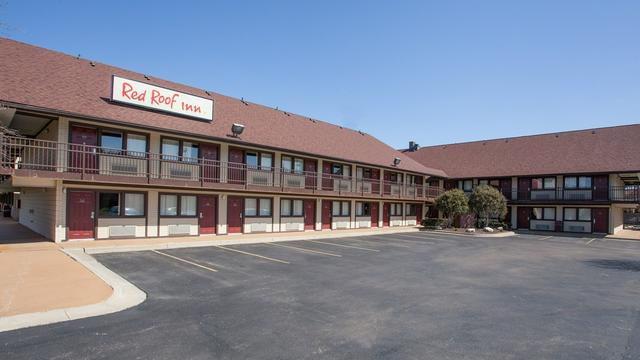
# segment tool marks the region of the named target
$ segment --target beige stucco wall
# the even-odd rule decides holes
[[[180,229],[184,228],[186,230],[188,227],[188,234],[187,231],[183,233],[171,235],[171,236],[190,235],[198,235],[199,231],[198,226],[198,218],[193,218],[168,217],[164,218],[160,218],[159,225],[159,236],[169,236],[170,227],[179,227]]]
[[[295,231],[303,231],[304,229],[304,217],[282,217],[280,220],[280,232]]]
[[[371,216],[357,216],[355,219],[355,228],[370,228],[371,226]]]
[[[56,205],[56,188],[22,188],[20,193],[21,207],[19,217],[19,223],[27,227],[37,233],[49,239],[55,239]]]
[[[247,233],[273,232],[273,217],[245,217],[244,220],[243,232]]]
[[[351,218],[347,216],[335,216],[333,217],[332,218],[332,222],[331,229],[335,230],[338,229],[346,229],[350,228],[351,224]]]
[[[116,218],[97,218],[96,235],[97,239],[102,239],[114,237],[145,237],[146,233],[146,225],[145,218],[135,218],[120,217]],[[121,231],[128,230],[130,227],[133,231],[132,235],[127,235],[113,236],[112,231],[120,230]]]
[[[403,221],[403,216],[390,216],[390,226],[403,226],[404,222]],[[404,204],[403,205],[404,207]]]

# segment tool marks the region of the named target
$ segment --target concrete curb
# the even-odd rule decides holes
[[[155,250],[204,247],[225,245],[254,244],[272,242],[279,242],[334,238],[341,238],[361,236],[369,236],[399,233],[418,232],[421,230],[415,228],[398,229],[381,231],[370,231],[343,233],[345,234],[323,232],[302,234],[298,236],[281,237],[279,236],[254,238],[242,238],[224,237],[223,239],[207,240],[195,240],[192,242],[168,243],[104,247],[88,247],[83,250],[88,254],[97,254]]]
[[[113,291],[112,295],[107,299],[99,303],[75,307],[66,308],[34,313],[22,314],[4,317],[0,317],[0,332],[14,330],[23,328],[91,317],[117,312],[137,305],[143,302],[147,297],[146,293],[142,291],[126,280],[99,263],[96,259],[87,254],[80,248],[78,249],[63,249],[62,251],[80,263],[112,287]]]

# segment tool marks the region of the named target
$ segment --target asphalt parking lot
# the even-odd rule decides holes
[[[387,235],[279,243],[105,254],[97,256],[98,260],[148,293],[148,300],[135,308],[105,316],[0,333],[0,359],[440,359],[640,359],[640,243],[597,239],[523,235],[507,238],[477,238],[429,233],[406,233]]]

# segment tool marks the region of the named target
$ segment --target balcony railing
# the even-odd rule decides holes
[[[514,191],[515,196],[513,200],[538,202],[553,201],[584,202],[623,202],[640,203],[640,193],[638,185],[629,185],[625,186],[612,186],[608,188],[592,189],[559,188],[553,189],[534,189],[527,191]]]
[[[178,156],[164,155],[156,153],[111,149],[87,145],[72,144],[0,135],[0,174],[8,175],[33,176],[74,180],[153,184],[157,185],[199,187],[226,189],[246,189],[254,191],[275,191],[287,193],[306,193],[425,200],[434,198],[442,192],[442,188],[386,182],[382,182],[378,179],[369,179],[304,171],[300,172],[271,167],[256,167],[238,163]]]

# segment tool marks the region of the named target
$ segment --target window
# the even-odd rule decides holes
[[[589,208],[579,208],[578,211],[578,220],[581,221],[591,221],[591,209]]]
[[[144,208],[145,202],[144,194],[136,193],[125,193],[124,197],[125,201],[124,216],[144,216],[145,214]]]
[[[402,204],[398,203],[391,203],[390,206],[390,215],[393,216],[402,216]]]
[[[284,172],[294,172],[300,174],[304,172],[304,160],[300,158],[295,158],[288,156],[283,156],[282,159],[282,168]]]
[[[370,203],[366,202],[356,202],[356,216],[370,216],[371,214]]]
[[[592,185],[592,178],[588,176],[581,176],[579,177],[575,176],[564,177],[564,187],[567,189],[590,189]]]
[[[183,161],[190,162],[197,162],[197,159],[199,154],[198,149],[199,151],[199,145],[192,142],[186,141],[184,141],[182,145],[182,153]]]
[[[137,134],[127,134],[127,140],[126,144],[128,154],[132,156],[139,156],[144,157],[147,150],[147,138],[145,135]]]
[[[484,180],[479,180],[478,186],[479,185],[489,185],[489,181],[487,180],[486,180],[482,179]]]
[[[178,160],[179,154],[179,149],[180,143],[178,140],[168,139],[162,139],[162,145],[161,150],[163,159],[174,160]]]
[[[196,196],[188,195],[182,195],[180,198],[180,211],[181,211],[180,215],[183,216],[196,216]]]
[[[290,216],[303,216],[303,200],[299,200],[281,199],[281,216],[285,217]]]
[[[463,191],[468,192],[472,191],[473,187],[473,181],[469,179],[470,180],[460,180],[459,183],[459,189],[460,187]]]
[[[333,201],[332,206],[332,215],[335,216],[350,216],[350,202],[348,201]]]
[[[103,152],[108,153],[119,153],[123,148],[123,141],[122,137],[123,137],[122,133],[106,131],[102,131],[100,141]]]
[[[531,218],[533,220],[555,220],[555,211],[556,209],[552,207],[548,208],[534,208],[532,209]]]
[[[531,181],[531,188],[534,190],[546,190],[555,189],[556,187],[556,178],[554,177],[548,177],[544,178],[540,177],[541,178],[533,178]]]
[[[349,165],[333,164],[332,166],[332,170],[331,170],[333,175],[343,175],[343,177],[350,177],[351,175],[351,166]]]
[[[271,199],[269,198],[245,198],[244,201],[245,210],[244,211],[245,216],[250,217],[270,217],[272,212]]]
[[[409,174],[408,174],[406,178],[407,180],[407,184],[412,185],[416,185],[417,183],[417,176]]]
[[[197,210],[197,197],[193,195],[160,194],[160,216],[174,216],[195,217]]]
[[[271,170],[273,165],[272,159],[272,154],[268,153],[246,152],[245,159],[247,167],[249,168],[265,170]]]
[[[392,171],[389,175],[389,181],[396,183],[401,183],[402,181],[402,174],[397,173],[393,172]]]
[[[98,197],[98,215],[101,217],[135,216],[145,216],[145,194],[141,193],[111,192],[99,192]],[[124,199],[124,204],[121,203]]]
[[[357,168],[357,178],[362,179],[372,179],[373,176],[372,169],[368,168]]]
[[[99,193],[99,215],[105,217],[116,216],[120,216],[120,209],[119,205],[120,201],[120,193],[115,192],[113,193]]]
[[[498,187],[499,189],[500,185],[500,180],[496,179],[490,180],[490,185],[494,187]]]
[[[417,214],[417,205],[415,204],[406,204],[406,215],[409,216],[416,216]]]
[[[591,208],[564,208],[564,221],[591,221]]]

